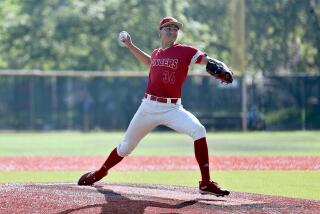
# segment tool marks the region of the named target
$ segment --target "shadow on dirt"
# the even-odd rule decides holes
[[[151,209],[150,212],[158,212],[165,211],[162,209],[170,209],[170,213],[180,213],[186,211],[190,211],[213,212],[219,211],[237,213],[244,211],[249,212],[257,212],[262,209],[272,210],[273,205],[265,203],[258,203],[235,205],[229,205],[231,206],[212,204],[215,203],[226,202],[228,199],[222,199],[214,198],[210,199],[200,198],[196,198],[193,200],[184,201],[180,203],[174,204],[174,200],[167,202],[160,202],[161,200],[160,198],[156,198],[153,200],[144,200],[142,196],[136,195],[133,193],[131,198],[128,198],[131,196],[125,196],[115,192],[111,190],[105,189],[104,186],[93,186],[97,191],[99,193],[103,195],[105,199],[105,203],[95,204],[85,206],[66,210],[57,214],[67,214],[72,213],[77,211],[84,212],[88,209],[93,208],[101,208],[100,213],[135,213],[140,214],[145,213],[147,208]],[[169,200],[163,199],[162,201],[167,201]],[[138,198],[138,199],[131,199],[132,198]],[[182,209],[187,207],[187,209]]]
[[[144,213],[147,207],[171,209],[177,209],[177,211],[182,208],[193,205],[199,201],[195,200],[192,200],[172,205],[172,204],[153,201],[151,200],[133,200],[111,190],[104,189],[102,186],[94,186],[98,192],[104,195],[106,203],[89,205],[73,209],[69,209],[57,214],[66,214],[71,213],[77,211],[84,211],[85,209],[96,208],[101,208],[101,213],[135,213],[140,214]]]

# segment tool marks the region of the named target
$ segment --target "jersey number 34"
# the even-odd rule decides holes
[[[169,84],[174,84],[175,82],[175,72],[172,72],[166,71],[163,73],[163,77],[162,79],[164,83]]]

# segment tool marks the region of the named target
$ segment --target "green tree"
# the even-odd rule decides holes
[[[122,30],[128,31],[137,45],[149,53],[155,48],[159,46],[158,31],[159,20],[165,16],[175,16],[185,24],[185,28],[181,32],[181,42],[193,45],[213,56],[222,60],[229,64],[231,55],[230,46],[230,18],[228,12],[228,1],[212,0],[201,0],[197,1],[185,0],[126,0],[72,0],[68,1],[58,0],[45,0],[41,1],[31,0],[20,1],[16,0],[1,0],[0,5],[0,68],[23,69],[62,70],[147,70],[125,48],[121,48],[117,42],[118,33]],[[261,1],[251,0],[246,0],[246,53],[248,69],[254,71],[260,70],[266,73],[270,73],[282,71],[293,72],[319,72],[320,60],[318,56],[320,49],[320,23],[319,19],[320,9],[319,1],[315,0],[302,1],[298,0],[284,0],[280,1],[268,0]]]
[[[318,60],[319,44],[316,43],[320,36],[319,31],[313,31],[320,26],[318,24],[309,26],[312,22],[317,22],[319,11],[319,4],[315,6],[315,1],[284,0],[280,1],[268,0],[263,1],[247,0],[247,19],[246,17],[247,49],[248,65],[251,70],[261,70],[266,73],[278,72],[284,70],[295,72],[319,71],[319,64],[315,62]],[[313,13],[310,13],[310,8],[313,4]]]

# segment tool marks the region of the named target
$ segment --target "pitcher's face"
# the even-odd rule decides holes
[[[178,32],[179,28],[176,26],[172,24],[172,25],[165,26],[160,29],[160,38],[165,41],[171,42],[175,42],[177,38],[178,34]]]

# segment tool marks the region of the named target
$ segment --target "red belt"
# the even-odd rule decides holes
[[[158,97],[153,95],[149,95],[149,98],[148,98],[148,94],[145,94],[144,98],[151,99],[150,100],[162,103],[169,103],[176,104],[178,102],[179,98],[166,98]]]

